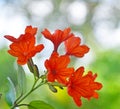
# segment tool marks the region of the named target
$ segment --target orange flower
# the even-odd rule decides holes
[[[66,84],[68,78],[70,77],[74,70],[73,68],[67,68],[67,67],[70,62],[70,61],[69,57],[64,55],[65,56],[59,56],[58,53],[54,52],[53,52],[50,58],[50,59],[45,61],[45,66],[48,72],[47,77],[48,81],[53,82],[55,82],[57,80],[59,83]]]
[[[80,45],[81,41],[82,40],[78,37],[75,37],[73,34],[73,36],[66,40],[65,42],[66,54],[68,55],[72,55],[78,57],[83,57],[85,53],[86,53],[90,50],[89,49],[86,45]]]
[[[67,86],[68,90],[68,94],[73,97],[73,98],[75,102],[78,106],[81,106],[82,102],[81,104],[81,99],[79,98],[83,97],[89,99],[92,97],[97,98],[98,98],[98,96],[97,92],[94,91],[96,90],[100,90],[102,88],[102,84],[97,82],[94,82],[94,81],[97,76],[97,74],[95,74],[93,75],[91,71],[87,72],[89,73],[83,76],[84,69],[85,68],[81,67],[77,69],[70,78]]]
[[[27,26],[25,30],[25,34],[21,34],[19,38],[17,38],[17,39],[12,36],[7,35],[5,36],[4,37],[13,42],[10,46],[10,50],[8,50],[8,53],[16,57],[18,57],[18,61],[17,59],[18,64],[22,65],[26,64],[28,60],[32,57],[38,52],[39,52],[44,48],[43,44],[38,44],[40,45],[35,46],[35,37],[34,35],[36,34],[37,28],[32,28],[31,26]]]
[[[66,40],[70,37],[71,37],[72,34],[70,34],[70,30],[71,32],[70,28],[67,28],[63,30],[63,31],[58,29],[52,34],[48,31],[50,30],[44,29],[46,30],[42,31],[42,33],[45,37],[46,38],[50,40],[51,40],[54,45],[54,50],[56,53],[59,46],[62,42]]]
[[[36,34],[37,30],[37,28],[32,28],[32,26],[27,26],[25,30],[25,34],[31,34],[33,36]],[[22,38],[25,38],[27,41],[27,38],[25,37],[22,37],[22,36],[17,39],[12,36],[8,35],[3,36],[8,39],[8,40],[12,42],[16,42],[21,40],[25,40]]]

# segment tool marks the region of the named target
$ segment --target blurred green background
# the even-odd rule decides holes
[[[16,88],[18,83],[17,79],[16,66],[16,61],[14,57],[10,56],[7,52],[8,46],[11,43],[2,37],[5,35],[12,35],[16,37],[20,34],[24,33],[24,30],[27,25],[32,25],[38,27],[39,30],[37,35],[38,37],[38,43],[45,43],[45,49],[41,53],[37,55],[34,59],[38,66],[40,71],[43,72],[45,68],[44,69],[43,61],[48,58],[51,52],[53,47],[49,41],[44,39],[40,33],[44,28],[48,28],[51,32],[57,29],[63,29],[70,26],[75,35],[82,37],[82,43],[87,44],[90,48],[90,52],[80,59],[73,58],[73,65],[76,69],[80,66],[86,66],[86,71],[91,70],[99,75],[98,76],[97,80],[103,84],[103,88],[99,92],[99,100],[93,99],[89,101],[83,98],[83,105],[78,108],[74,103],[71,97],[67,96],[66,89],[62,90],[58,90],[58,93],[54,93],[49,91],[48,87],[44,86],[37,90],[29,97],[24,101],[29,102],[34,99],[35,100],[41,99],[50,104],[57,109],[114,109],[118,109],[120,104],[120,1],[118,0],[0,0],[0,93],[2,93],[2,96],[0,100],[0,109],[10,109],[6,103],[5,98],[5,94],[9,88],[7,77],[11,78]],[[26,67],[27,66],[23,66],[26,72],[27,84],[27,89],[29,89],[32,83],[33,79],[32,75],[31,75]],[[25,107],[21,107],[21,109],[28,109]]]

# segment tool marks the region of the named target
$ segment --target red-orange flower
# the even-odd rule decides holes
[[[40,45],[35,46],[35,37],[34,35],[36,34],[37,28],[32,28],[31,26],[27,26],[25,30],[25,34],[21,34],[19,38],[15,38],[12,36],[7,35],[5,36],[4,37],[13,42],[12,43],[11,45],[10,43],[10,50],[8,50],[8,53],[12,55],[13,56],[18,57],[18,61],[17,59],[18,64],[23,65],[27,63],[27,61],[37,53],[39,52],[44,48],[43,44],[38,44]]]
[[[58,48],[61,43],[66,40],[70,37],[71,37],[72,34],[70,34],[71,29],[69,28],[64,29],[63,31],[58,29],[56,30],[55,31],[52,35],[49,31],[50,30],[44,29],[46,30],[42,31],[42,33],[44,36],[46,38],[50,40],[51,40],[54,45],[54,51],[57,51]]]
[[[70,58],[69,57],[64,55],[65,56],[59,56],[58,53],[54,52],[53,52],[50,58],[50,59],[45,61],[45,66],[48,72],[47,77],[48,81],[53,82],[57,81],[58,82],[64,84],[66,84],[68,78],[70,77],[74,70],[73,68],[67,68],[67,67],[70,62]]]
[[[66,54],[68,55],[72,55],[78,57],[83,57],[85,53],[86,54],[89,50],[89,48],[85,45],[80,45],[81,41],[82,40],[78,37],[75,37],[73,34],[73,36],[66,40],[65,42]]]
[[[28,38],[21,35],[20,37],[16,38],[12,36],[8,35],[3,36],[8,39],[8,40],[12,42],[16,42],[22,40],[20,41],[24,40],[28,40],[26,39]],[[37,30],[37,28],[32,28],[32,26],[27,26],[25,30],[25,34],[31,34],[33,36],[36,34]]]
[[[98,98],[98,93],[94,91],[96,90],[100,90],[102,88],[102,84],[94,81],[97,76],[97,74],[95,74],[93,75],[91,71],[87,72],[89,73],[83,76],[84,70],[84,69],[85,68],[81,67],[77,69],[70,78],[69,81],[68,85],[67,86],[68,90],[68,94],[73,97],[73,98],[75,102],[78,106],[81,106],[82,103],[80,98],[83,97],[89,99],[92,97],[97,98]]]

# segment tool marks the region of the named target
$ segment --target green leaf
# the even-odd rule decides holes
[[[30,102],[29,106],[28,104],[28,109],[54,109],[51,105],[44,102],[44,101],[37,100],[35,101]]]
[[[18,90],[20,93],[24,93],[26,90],[26,76],[23,68],[21,67],[23,66],[18,65]]]
[[[4,95],[7,89],[8,91],[8,85],[7,87],[8,82],[7,77],[11,77],[10,78],[14,84],[15,87],[17,84],[17,80],[16,71],[14,66],[15,58],[11,56],[8,54],[6,49],[2,49],[1,51],[0,49],[0,93],[1,91]]]
[[[16,98],[16,91],[13,83],[11,79],[9,77],[7,78],[8,80],[8,87],[9,89],[6,93],[5,98],[8,105],[11,106],[13,105]]]

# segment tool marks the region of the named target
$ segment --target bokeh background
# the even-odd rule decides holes
[[[52,51],[52,46],[50,42],[42,37],[41,32],[44,28],[48,28],[52,32],[57,29],[63,29],[67,27],[71,27],[72,31],[77,36],[81,37],[83,43],[87,44],[90,48],[90,52],[80,59],[73,59],[73,65],[76,69],[80,66],[86,66],[86,71],[91,70],[98,75],[97,81],[101,82],[103,85],[102,91],[99,91],[99,100],[93,99],[89,101],[83,98],[83,105],[78,108],[74,103],[71,97],[67,96],[66,89],[62,90],[58,89],[58,93],[54,93],[49,91],[48,87],[42,87],[24,101],[29,102],[33,99],[36,100],[40,99],[50,104],[57,109],[114,109],[118,109],[120,105],[120,0],[0,0],[0,92],[2,95],[0,101],[0,109],[9,109],[5,99],[5,93],[9,90],[9,85],[7,80],[8,76],[13,81],[15,86],[17,86],[16,65],[15,66],[16,61],[14,57],[10,56],[7,52],[8,46],[11,43],[2,36],[7,35],[11,35],[17,37],[24,32],[24,30],[27,25],[37,26],[39,30],[37,36],[37,43],[45,43],[45,50],[38,54],[34,60],[37,64],[42,74],[44,67],[43,63],[45,59],[49,57],[49,56]],[[23,66],[26,72],[27,84],[27,89],[29,89],[32,83],[33,79],[32,74],[31,75],[26,67],[27,66]],[[21,109],[28,109],[25,107],[21,107]]]

